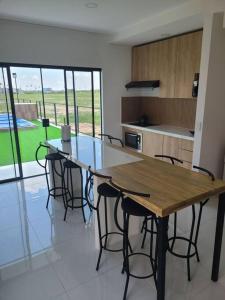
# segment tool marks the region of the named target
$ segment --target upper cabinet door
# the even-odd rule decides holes
[[[160,88],[160,97],[163,98],[174,98],[175,88],[175,83],[176,61],[177,38],[170,38],[172,39],[165,40],[158,42],[159,47],[158,48],[159,58],[158,68],[159,72]]]
[[[142,46],[138,47],[134,47],[132,50],[132,80],[135,81],[141,81],[148,80],[148,70],[147,66],[148,56],[148,47],[146,46]]]
[[[159,80],[159,63],[160,65],[159,58],[159,43],[154,43],[142,46],[134,47],[132,51],[132,80],[136,81],[155,80]]]
[[[175,74],[175,87],[174,98],[192,98],[192,86],[194,78],[194,74],[200,72],[201,47],[202,43],[202,31],[198,31],[196,32],[187,34],[177,37],[176,63]]]
[[[160,80],[160,97],[165,98],[192,98],[192,86],[195,73],[199,73],[200,69],[201,48],[202,42],[202,30],[195,32],[186,34],[176,37],[161,41],[148,44],[141,46],[133,47],[132,54],[132,80],[138,81],[147,80]]]

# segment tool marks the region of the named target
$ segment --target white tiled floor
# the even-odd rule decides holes
[[[47,211],[45,207],[47,194],[44,176],[18,182],[0,185],[0,300],[115,300],[122,299],[125,281],[125,275],[121,274],[122,257],[120,253],[104,253],[99,273],[95,271],[96,262],[98,253],[94,246],[94,232],[92,226],[87,226],[83,223],[81,210],[68,211],[67,222],[63,222],[64,209],[60,201],[52,200]],[[199,239],[199,246],[201,262],[197,264],[194,258],[191,265],[192,279],[191,283],[187,281],[185,261],[173,257],[168,253],[167,257],[166,300],[194,300],[225,299],[225,248],[223,244],[220,278],[218,284],[210,281],[211,266],[216,212],[214,205],[209,204],[204,212]],[[152,279],[140,280],[131,278],[128,293],[128,299],[141,299],[145,300],[156,299],[155,287]],[[187,217],[180,227],[185,233],[186,229],[185,225],[188,219],[188,210],[182,214]],[[144,269],[147,265],[141,260],[137,269]],[[131,243],[139,244],[137,239]]]

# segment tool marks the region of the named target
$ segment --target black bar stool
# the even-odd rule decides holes
[[[186,259],[187,261],[187,267],[188,281],[191,281],[190,268],[190,258],[196,256],[198,262],[200,261],[198,249],[198,239],[200,226],[201,222],[202,212],[203,208],[209,200],[210,199],[206,199],[206,200],[200,202],[199,211],[198,210],[197,224],[196,221],[196,205],[192,205],[192,221],[190,234],[189,238],[187,238],[183,236],[177,236],[177,232],[176,228],[178,223],[174,223],[174,235],[168,239],[169,242],[168,247],[168,251],[172,254],[177,257]],[[174,249],[174,245],[177,240],[181,240],[187,242],[188,247],[187,250],[187,254],[183,254],[177,253]],[[204,168],[196,166],[192,166],[194,167],[192,168],[200,171],[208,175],[211,181],[215,181],[215,177],[211,172]]]
[[[109,181],[112,178],[109,176],[103,175],[96,172],[92,171],[90,165],[88,169],[89,175],[86,183],[85,190],[85,196],[90,209],[96,211],[97,215],[98,230],[99,236],[99,244],[100,248],[96,269],[98,271],[100,263],[102,252],[104,250],[112,252],[118,252],[123,251],[123,248],[116,249],[112,249],[108,247],[107,243],[108,239],[109,236],[114,235],[124,235],[120,232],[109,232],[108,227],[108,218],[107,205],[108,197],[111,198],[117,198],[119,194],[119,192],[106,182],[105,182],[97,186],[98,199],[95,207],[92,200],[90,197],[90,191],[92,187],[93,183],[93,176]],[[100,217],[100,213],[99,209],[100,203],[102,196],[104,199],[104,207],[105,229],[105,234],[102,234],[102,230]]]
[[[113,142],[119,142],[122,148],[123,146],[124,148],[124,144],[122,140],[118,138],[116,138],[108,134],[99,134],[99,136],[106,137],[107,137],[110,143],[113,144]]]
[[[83,219],[86,224],[85,212],[84,214],[84,208],[87,204],[87,200],[86,202],[84,195],[83,197],[83,179],[82,168],[78,165],[70,160],[67,159],[68,153],[58,150],[59,154],[64,156],[65,160],[63,164],[62,180],[63,184],[63,189],[67,191],[67,192],[63,198],[64,202],[65,211],[64,216],[64,222],[66,219],[68,208],[74,209],[81,208],[82,208]],[[80,185],[81,189],[79,197],[74,194],[74,186],[75,184],[72,171],[77,169],[79,171],[80,177]],[[73,204],[76,200],[80,200],[80,204],[78,205]]]
[[[154,220],[152,216],[146,217],[145,217],[145,219],[144,219],[141,231],[141,233],[144,232],[143,240],[142,241],[142,246],[140,247],[144,248],[147,232],[151,233],[149,234],[157,234],[157,231],[154,231]],[[177,163],[183,164],[183,161],[172,156],[166,155],[155,155],[156,158],[161,158],[170,160],[170,161],[174,166],[176,162]],[[177,213],[175,213],[174,216],[174,222],[176,225],[177,221]],[[151,229],[148,228],[148,222],[151,221]],[[174,226],[174,235],[176,232],[176,226]]]
[[[38,157],[39,157],[39,153],[44,149],[48,150],[51,148],[50,147],[41,143],[40,143],[36,151],[35,156],[37,163],[43,168],[44,168],[46,179],[48,191],[48,195],[46,207],[47,209],[48,207],[50,196],[55,197],[53,198],[59,197],[63,197],[63,200],[68,191],[68,189],[64,186],[63,181],[63,175],[62,177],[63,171],[63,161],[65,160],[64,156],[59,153],[49,153],[45,155],[45,162],[43,165],[40,161]],[[49,166],[49,170],[52,175],[52,186],[50,186],[50,184],[48,176],[48,168]],[[57,175],[61,180],[61,184],[60,186],[56,186],[56,179]],[[56,162],[57,163],[59,170],[57,170],[56,166]]]
[[[140,193],[128,190],[121,187],[110,181],[111,185],[119,191],[119,194],[117,198],[114,211],[114,215],[116,224],[119,229],[123,234],[123,254],[124,258],[123,267],[123,272],[125,271],[127,276],[123,298],[125,300],[127,295],[129,280],[130,276],[139,279],[145,279],[153,277],[156,285],[156,250],[153,259],[153,234],[151,235],[150,244],[150,254],[142,253],[144,252],[129,253],[129,238],[128,234],[129,228],[129,222],[130,216],[143,217],[150,217],[156,219],[156,216],[150,211],[124,194],[133,195],[149,198],[151,194]],[[139,254],[148,258],[151,266],[151,271],[148,275],[142,276],[136,275],[130,272],[129,258],[133,256],[138,256]],[[119,224],[117,214],[119,202],[121,199],[121,206],[123,213],[123,229]]]

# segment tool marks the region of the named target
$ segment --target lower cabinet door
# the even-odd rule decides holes
[[[163,155],[167,155],[172,156],[179,159],[180,157],[180,146],[182,141],[181,139],[168,136],[164,136],[163,145]]]
[[[147,132],[143,132],[143,154],[153,157],[157,154],[158,154],[162,155],[163,151],[163,135],[157,133]]]

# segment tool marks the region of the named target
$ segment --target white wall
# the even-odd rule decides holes
[[[100,67],[103,71],[103,107],[104,127],[105,131],[116,136],[121,136],[120,119],[120,104],[121,96],[126,93],[124,86],[130,79],[131,69],[131,49],[127,46],[123,46],[111,45],[108,41],[108,37],[104,35],[46,26],[35,25],[24,23],[2,20],[0,20],[0,62],[40,64],[68,66],[95,67]]]
[[[197,108],[196,131],[194,155],[195,162],[198,162],[203,166],[213,171],[218,176],[222,176],[224,156],[225,154],[225,30],[223,27],[223,13],[216,13],[208,16],[204,29],[203,46],[203,54],[200,73],[201,74],[200,91]]]

